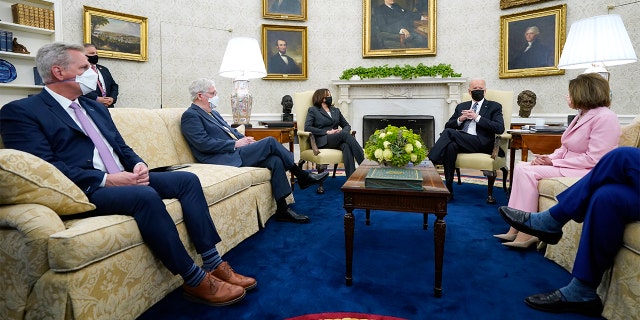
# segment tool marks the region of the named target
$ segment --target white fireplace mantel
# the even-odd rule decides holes
[[[436,135],[443,130],[444,124],[448,119],[455,106],[461,102],[461,86],[467,82],[467,78],[422,78],[405,80],[385,78],[386,79],[342,80],[335,80],[331,83],[339,89],[334,94],[334,99],[351,125],[353,129],[360,133],[363,129],[363,115],[434,115]],[[363,143],[361,135],[357,133],[356,138],[361,144]]]

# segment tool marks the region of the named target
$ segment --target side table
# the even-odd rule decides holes
[[[549,154],[561,146],[561,142],[562,132],[552,133],[538,133],[520,130],[509,130],[509,132],[512,136],[510,143],[510,171],[509,175],[510,189],[512,184],[516,150],[521,150],[521,160],[526,162],[528,159],[528,154],[529,150],[535,154]]]
[[[288,143],[290,152],[294,154],[294,137],[295,127],[252,127],[245,129],[245,136],[249,136],[254,137],[255,140],[259,140],[268,137],[274,137],[278,142],[283,143]],[[291,185],[293,191],[294,181],[295,181],[293,175],[291,175]]]

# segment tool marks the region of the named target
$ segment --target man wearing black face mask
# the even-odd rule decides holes
[[[472,101],[464,102],[455,107],[455,111],[446,124],[444,130],[428,154],[429,159],[435,164],[442,164],[444,168],[445,183],[453,199],[453,189],[452,189],[456,158],[458,153],[474,153],[478,152],[491,154],[493,147],[495,134],[501,134],[505,131],[501,104],[485,99],[486,83],[484,79],[474,79],[470,81],[468,91],[472,97]]]
[[[85,52],[92,69],[98,74],[99,78],[98,85],[95,91],[89,93],[84,96],[94,100],[104,105],[108,108],[114,107],[119,93],[119,87],[113,78],[109,70],[105,66],[97,64],[99,59],[95,45],[91,44],[84,44]]]

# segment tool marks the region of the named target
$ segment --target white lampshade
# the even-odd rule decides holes
[[[637,61],[637,57],[625,27],[620,16],[615,14],[610,14],[587,18],[577,21],[572,24],[559,61],[558,68],[563,69],[575,69],[588,68],[594,66],[599,66],[604,67],[632,63]]]
[[[219,75],[224,77],[238,79],[249,79],[265,77],[267,74],[264,62],[257,39],[250,38],[248,37],[236,37],[230,39],[227,45],[219,71]]]

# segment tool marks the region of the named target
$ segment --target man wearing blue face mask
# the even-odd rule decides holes
[[[81,189],[96,208],[92,211],[66,216],[65,220],[103,215],[122,214],[134,217],[143,240],[159,260],[174,274],[180,274],[184,280],[184,294],[188,299],[215,306],[227,305],[241,300],[245,295],[245,291],[254,288],[257,283],[255,279],[235,273],[228,263],[222,260],[215,246],[221,240],[212,221],[199,179],[196,175],[188,172],[150,172],[144,161],[125,143],[107,109],[97,102],[81,95],[94,90],[97,85],[97,75],[91,68],[82,46],[62,43],[54,43],[41,46],[36,57],[37,70],[45,83],[45,88],[37,95],[8,103],[0,109],[0,132],[5,147],[30,153],[52,164]],[[183,216],[191,241],[203,260],[202,268],[195,263],[180,240],[177,228],[161,199],[177,199],[181,202]]]
[[[85,53],[93,71],[97,73],[98,77],[97,87],[91,92],[84,94],[88,98],[95,100],[109,108],[115,107],[119,92],[119,86],[115,81],[108,68],[102,65],[98,64],[99,57],[97,53],[97,48],[92,44],[84,44]]]
[[[250,166],[266,168],[271,171],[271,181],[272,193],[277,205],[275,217],[277,221],[300,223],[306,223],[310,221],[309,217],[294,212],[287,204],[286,198],[291,192],[291,186],[286,171],[297,177],[299,186],[304,189],[325,179],[328,175],[328,171],[318,174],[312,174],[302,170],[295,164],[293,154],[273,137],[269,137],[256,141],[253,137],[245,136],[234,128],[230,127],[212,105],[217,94],[214,81],[209,79],[199,79],[192,82],[189,89],[193,104],[183,113],[181,120],[181,130],[190,147],[193,154],[198,161],[204,163],[244,167]]]
[[[444,166],[445,184],[453,199],[453,191],[452,187],[456,161],[458,153],[483,153],[492,154],[495,134],[501,134],[505,131],[501,104],[485,99],[486,83],[484,79],[474,79],[469,82],[468,91],[473,100],[464,102],[456,106],[454,113],[445,125],[444,130],[428,154],[429,159],[435,164],[440,164]]]

